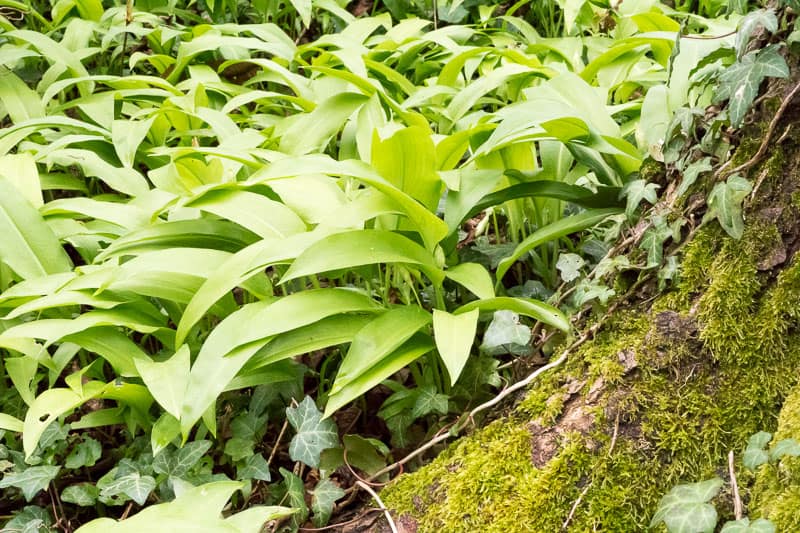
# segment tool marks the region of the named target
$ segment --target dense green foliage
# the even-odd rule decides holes
[[[515,358],[531,354],[531,328],[554,344],[570,335],[570,314],[606,303],[615,291],[603,282],[620,269],[637,272],[661,266],[663,242],[680,237],[681,222],[652,214],[639,256],[610,257],[611,244],[658,195],[639,167],[647,155],[687,172],[679,196],[687,194],[697,176],[728,156],[724,128],[740,124],[765,78],[789,75],[780,45],[765,41],[787,23],[766,9],[741,17],[748,7],[708,1],[671,7],[649,0],[614,3],[564,0],[499,6],[467,1],[374,3],[371,13],[332,0],[182,2],[153,0],[118,5],[98,0],[0,1],[0,350],[4,362],[0,382],[0,485],[10,528],[25,523],[73,527],[101,514],[116,517],[135,508],[177,497],[174,507],[153,508],[149,521],[174,508],[188,516],[202,490],[220,493],[215,515],[238,486],[233,507],[272,504],[248,517],[292,517],[285,527],[326,523],[348,480],[347,466],[371,476],[455,416],[490,396]],[[710,190],[708,220],[717,219],[732,236],[742,235],[740,203],[751,188],[735,174]],[[730,102],[697,144],[692,124],[712,102]],[[305,500],[305,487],[313,487],[310,509]],[[661,278],[675,276],[669,260]]]

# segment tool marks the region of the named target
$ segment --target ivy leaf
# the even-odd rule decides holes
[[[245,460],[245,461],[241,466],[237,467],[237,479],[253,479],[271,482],[271,476],[268,463],[261,454],[253,454]]]
[[[328,478],[320,481],[312,492],[312,500],[313,522],[316,527],[322,527],[327,524],[331,516],[335,502],[345,495],[345,491]]]
[[[556,265],[561,277],[564,282],[569,282],[574,280],[580,276],[580,270],[585,264],[585,260],[580,255],[572,253],[560,253]]]
[[[762,27],[773,34],[778,28],[778,21],[774,11],[770,9],[761,9],[748,13],[740,22],[735,41],[735,46],[737,57],[741,57],[744,52],[751,37],[758,27]]]
[[[96,486],[90,483],[78,483],[80,484],[71,485],[65,488],[61,494],[61,498],[63,501],[75,504],[79,506],[86,507],[93,506],[96,502],[100,492]]]
[[[793,438],[788,438],[777,442],[770,452],[770,458],[773,460],[778,460],[785,456],[795,457],[800,456],[800,442]]]
[[[712,170],[711,159],[710,157],[705,157],[688,165],[682,174],[681,182],[676,192],[677,197],[683,197],[689,189],[695,182],[697,178],[701,173],[710,171]]]
[[[754,521],[750,522],[749,518],[746,517],[739,520],[726,522],[720,533],[775,533],[776,529],[775,525],[769,520],[761,518]]]
[[[230,457],[234,462],[239,461],[254,454],[254,440],[235,437],[227,441],[223,452]]]
[[[70,469],[77,469],[85,466],[90,467],[94,465],[100,458],[102,454],[101,444],[96,440],[90,437],[87,437],[75,447],[67,457],[64,466]]]
[[[297,433],[290,442],[289,451],[291,459],[295,461],[301,461],[307,465],[316,468],[319,464],[320,455],[323,450],[337,446],[339,442],[337,428],[334,422],[329,419],[323,420],[323,413],[319,411],[311,398],[307,395],[297,407],[287,407],[286,412],[287,419]]]
[[[761,431],[749,437],[747,446],[743,454],[742,462],[744,466],[750,470],[756,470],[761,465],[769,462],[769,455],[765,449],[771,440],[773,435],[769,432]]]
[[[620,198],[626,197],[626,216],[631,217],[643,199],[652,205],[657,202],[657,190],[660,185],[653,183],[647,183],[645,179],[631,180],[624,186],[620,192]]]
[[[646,231],[643,236],[640,245],[641,248],[647,251],[647,262],[646,267],[651,268],[661,264],[663,257],[663,246],[665,241],[673,236],[673,232],[662,216],[656,216],[653,221],[653,226]]]
[[[448,410],[448,396],[437,392],[436,388],[432,386],[426,386],[419,389],[417,398],[414,405],[411,417],[418,418],[434,412],[442,414],[447,414]]]
[[[20,472],[6,474],[0,481],[0,488],[13,487],[19,488],[23,493],[26,500],[29,501],[40,491],[46,488],[50,482],[54,479],[60,470],[60,466],[37,466],[28,468]]]
[[[699,483],[678,485],[662,498],[655,514],[650,524],[651,528],[663,521],[670,533],[709,533],[713,531],[717,521],[717,512],[713,505],[706,503],[716,496],[723,484],[721,478],[714,478]]]
[[[299,525],[303,523],[308,516],[308,507],[305,501],[305,494],[303,480],[298,476],[283,468],[279,468],[280,473],[284,479],[284,486],[290,507],[298,510],[298,512],[293,518],[293,522]]]
[[[703,219],[704,223],[716,217],[725,231],[735,239],[740,239],[744,231],[744,222],[742,216],[742,203],[752,189],[752,185],[744,178],[738,175],[732,175],[724,182],[715,185],[708,197],[708,210]]]
[[[758,93],[761,82],[767,77],[787,78],[789,74],[789,70],[785,60],[778,52],[778,45],[770,45],[763,49],[747,53],[740,60],[729,67],[719,78],[719,85],[715,95],[715,101],[719,102],[729,99],[728,109],[732,126],[739,127]]]
[[[133,472],[116,479],[104,485],[101,489],[100,496],[107,498],[122,494],[132,499],[139,505],[144,505],[149,495],[156,486],[156,482],[154,478],[148,475],[143,476],[137,472]]]
[[[153,470],[157,473],[179,478],[185,476],[197,463],[210,448],[212,444],[211,441],[202,440],[192,442],[187,444],[177,451],[167,449],[160,452],[153,460]]]
[[[484,333],[483,341],[479,350],[491,355],[496,355],[502,353],[515,353],[521,349],[526,349],[531,336],[531,331],[529,327],[519,323],[519,315],[511,311],[505,310],[495,311],[492,320]]]
[[[2,531],[6,531],[18,533],[39,533],[40,531],[51,532],[52,519],[48,510],[38,506],[26,506],[9,521],[4,526]]]

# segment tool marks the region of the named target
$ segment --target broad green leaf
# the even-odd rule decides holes
[[[489,324],[484,333],[483,340],[480,347],[481,351],[493,355],[500,353],[516,353],[527,347],[530,341],[531,335],[531,329],[527,326],[519,323],[519,315],[511,311],[505,310],[494,311],[492,320]]]
[[[466,288],[471,292],[480,298],[486,299],[495,297],[494,285],[492,281],[491,276],[481,264],[465,262],[450,268],[445,271],[445,276]]]
[[[133,533],[143,531],[193,531],[199,533],[210,533],[222,531],[229,531],[239,533],[258,533],[266,521],[282,519],[293,514],[295,510],[284,507],[255,506],[244,512],[235,514],[224,520],[221,515],[223,508],[233,493],[243,487],[242,482],[218,481],[189,489],[179,495],[171,502],[149,506],[131,517],[118,522],[107,518],[102,518],[91,521],[77,530],[81,533]]]
[[[24,425],[22,421],[10,415],[4,413],[0,413],[0,430],[3,430],[22,433]]]
[[[283,204],[251,192],[233,189],[220,189],[207,192],[197,199],[187,203],[187,207],[195,207],[229,220],[238,224],[263,238],[283,238],[287,236],[305,231],[306,225],[297,214]]]
[[[459,314],[466,313],[475,309],[483,311],[509,310],[519,314],[533,318],[563,331],[569,331],[570,327],[570,323],[566,316],[554,307],[537,300],[526,298],[500,297],[474,301],[466,304],[455,310],[454,314]]]
[[[385,178],[401,190],[422,203],[430,211],[435,212],[444,187],[436,172],[436,155],[431,131],[421,127],[413,126],[396,131],[389,139],[381,140],[376,130],[372,145],[371,162],[373,167]]]
[[[147,135],[156,117],[152,117],[148,119],[135,121],[127,120],[115,120],[112,122],[111,133],[114,148],[117,155],[124,166],[129,168],[133,167],[136,154],[141,144]]]
[[[605,209],[590,209],[579,214],[568,216],[538,229],[517,246],[512,255],[502,260],[498,267],[496,276],[499,282],[514,262],[533,249],[546,243],[567,235],[589,228],[605,220],[610,216],[620,213],[620,208],[607,208]]]
[[[374,312],[380,309],[368,296],[352,290],[334,288],[303,291],[283,298],[243,306],[240,310],[230,315],[213,330],[206,340],[192,367],[180,418],[184,436],[245,364],[275,335],[311,324],[330,316],[342,313]]]
[[[438,309],[433,309],[433,326],[435,343],[450,377],[451,386],[457,381],[468,359],[476,335],[479,313],[478,309],[458,315],[454,315]]]
[[[134,363],[138,371],[149,391],[165,411],[177,418],[179,417],[189,379],[190,365],[190,349],[185,343],[168,360],[161,362],[157,362],[142,358],[135,359]]]
[[[370,99],[362,94],[343,92],[332,96],[321,103],[310,113],[293,117],[287,130],[282,134],[279,149],[283,152],[292,155],[302,155],[313,152],[321,151],[334,135],[339,131],[346,120],[356,111]]]
[[[739,520],[726,522],[722,529],[721,528],[720,533],[776,533],[776,527],[774,523],[769,520],[762,518],[757,519],[752,522],[746,517]]]
[[[358,230],[333,234],[312,245],[297,257],[282,279],[281,283],[304,276],[378,263],[399,263],[415,265],[422,269],[434,283],[440,284],[444,278],[444,274],[436,263],[436,259],[424,248],[400,234],[384,230]]]
[[[429,335],[421,333],[417,333],[407,342],[392,352],[384,356],[375,364],[330,395],[325,410],[325,417],[330,416],[337,410],[374,387],[421,356],[433,350],[435,346]]]
[[[96,462],[100,459],[102,452],[100,442],[90,437],[85,437],[72,450],[65,460],[64,466],[69,469],[77,469],[83,467],[89,467],[94,466]]]
[[[0,481],[0,488],[14,487],[18,488],[22,491],[26,501],[30,501],[42,490],[46,489],[52,480],[56,477],[60,470],[60,466],[34,466],[26,468],[20,472],[16,472],[6,473]]]
[[[69,271],[73,265],[53,233],[36,210],[15,187],[0,174],[0,233],[4,236],[0,241],[0,260],[6,264],[19,276],[24,279],[41,277],[50,274]]]
[[[326,449],[335,447],[339,445],[339,439],[336,425],[331,419],[323,419],[323,413],[318,410],[311,397],[307,396],[297,407],[286,407],[286,414],[287,419],[296,432],[290,443],[289,448],[290,457],[295,461],[300,461],[311,467],[316,468],[319,464],[320,454]]]
[[[181,433],[180,422],[173,416],[165,412],[158,419],[152,427],[150,437],[151,447],[154,458],[159,456],[160,452],[169,446]],[[155,471],[159,473],[156,469],[154,460],[153,466]]]
[[[346,493],[335,483],[328,478],[319,481],[312,492],[312,500],[311,507],[313,514],[312,520],[316,527],[323,527],[328,523],[332,514],[336,501],[344,497]]]
[[[742,203],[752,189],[750,182],[737,174],[727,178],[725,182],[717,183],[712,190],[708,197],[708,210],[704,217],[704,221],[716,218],[727,233],[735,239],[740,239],[744,232],[744,222],[742,214]]]
[[[47,153],[46,163],[68,167],[75,164],[80,167],[86,177],[97,177],[113,189],[122,193],[132,196],[146,194],[149,189],[146,179],[135,168],[117,167],[104,160],[98,153],[85,149],[71,148],[63,148]]]
[[[0,66],[0,102],[13,123],[18,124],[30,119],[45,117],[45,110],[36,92],[28,87],[21,79],[5,66]]]
[[[374,319],[357,333],[340,367],[331,390],[331,395],[335,394],[342,388],[360,376],[387,357],[422,328],[431,323],[432,317],[429,313],[417,306],[400,306],[385,312]]]
[[[347,459],[349,464],[371,475],[373,475],[385,467],[387,463],[386,456],[388,453],[388,448],[382,441],[372,438],[365,438],[358,435],[344,435],[342,439],[344,448],[347,452]]]
[[[41,393],[30,406],[26,414],[23,430],[23,446],[26,457],[30,457],[35,450],[40,438],[47,427],[61,415],[71,411],[88,400],[99,395],[102,391],[102,387],[95,382],[89,382],[84,388],[83,394],[79,394],[70,389],[62,388],[51,388]]]
[[[43,200],[38,170],[34,159],[29,153],[21,153],[19,154],[9,154],[4,156],[0,156],[0,174],[17,189],[32,206],[38,209],[43,206]]]
[[[126,335],[117,328],[112,326],[89,328],[62,338],[63,342],[70,342],[78,345],[88,351],[96,353],[105,359],[121,377],[135,377],[139,375],[134,362],[138,359],[149,359],[146,353]]]

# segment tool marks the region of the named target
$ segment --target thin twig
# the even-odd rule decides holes
[[[343,527],[359,521],[366,515],[375,512],[384,510],[378,508],[369,508],[364,510],[355,517],[347,521],[328,525],[323,527],[315,528],[309,528],[299,527],[297,531],[312,532],[316,532],[329,530]]]
[[[288,426],[288,419],[285,419],[281,429],[273,447],[273,448],[267,461],[267,467],[271,464],[276,454],[283,436]]]
[[[577,509],[583,498],[586,494],[590,488],[592,484],[589,482],[575,501],[566,519],[562,525],[562,531],[566,531]]]
[[[750,168],[759,162],[767,152],[772,136],[777,125],[791,101],[800,90],[800,80],[782,101],[780,106],[773,117],[768,126],[758,150],[748,161],[730,170],[725,171],[725,164],[716,172],[716,178],[720,180],[736,173],[741,172]]]
[[[743,513],[743,507],[738,488],[737,479],[736,479],[734,463],[734,453],[731,449],[728,456],[728,461],[729,471],[734,501],[734,511],[736,520],[741,520]]]
[[[365,483],[361,481],[356,481],[356,484],[367,492],[368,492],[378,505],[384,512],[384,514],[391,529],[392,533],[399,533],[397,528],[389,511],[378,495],[370,486]]]

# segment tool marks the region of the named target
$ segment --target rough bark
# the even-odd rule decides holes
[[[414,473],[402,475],[380,493],[402,530],[424,532],[463,532],[645,531],[660,499],[673,485],[719,476],[728,480],[727,455],[735,451],[739,490],[750,518],[765,517],[775,521],[778,531],[800,531],[800,458],[787,458],[750,474],[740,463],[749,436],[762,430],[800,439],[800,257],[796,257],[800,216],[800,136],[790,130],[749,173],[750,180],[760,183],[754,197],[746,202],[746,233],[740,241],[729,238],[714,222],[698,229],[681,251],[681,280],[652,299],[648,293],[616,310],[593,339],[569,355],[567,363],[538,380],[511,413],[453,444],[429,464]],[[747,161],[757,150],[778,98],[762,102],[763,122],[756,121],[744,130],[734,163]],[[729,485],[714,501],[722,522],[734,513]],[[797,105],[790,107],[776,130],[780,133],[798,117]],[[376,519],[366,530],[389,530]]]

